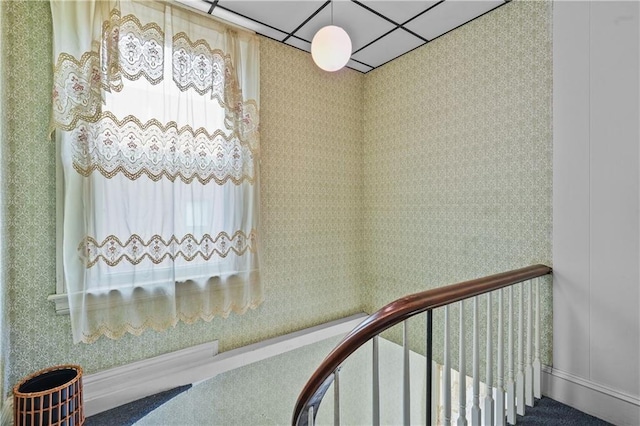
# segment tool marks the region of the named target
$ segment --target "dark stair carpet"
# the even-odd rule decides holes
[[[128,426],[133,424],[155,409],[181,393],[191,388],[191,385],[185,385],[143,398],[132,402],[95,415],[90,417],[86,418],[85,426]]]
[[[526,407],[526,416],[517,416],[517,425],[532,426],[606,426],[611,424],[598,418],[592,416],[556,401],[549,398],[544,397],[538,401],[537,399],[534,407]]]
[[[611,424],[549,398],[538,400],[533,408],[527,407],[525,417],[517,416],[517,425],[532,426],[607,426]],[[181,393],[189,389],[192,385],[187,385],[153,395],[98,414],[87,418],[85,426],[128,426],[133,424],[155,409]]]

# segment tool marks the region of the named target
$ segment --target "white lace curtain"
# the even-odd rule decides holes
[[[147,328],[163,330],[181,321],[188,323],[257,307],[264,299],[258,271],[259,51],[257,36],[223,26],[208,18],[160,2],[84,1],[52,1],[54,32],[54,78],[52,124],[60,148],[64,179],[63,263],[74,341],[90,343],[103,335],[115,339],[126,333],[139,334]]]

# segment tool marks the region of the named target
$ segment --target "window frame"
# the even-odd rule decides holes
[[[62,150],[59,137],[54,130],[51,136],[52,141],[55,145],[56,161],[55,159],[56,199],[56,241],[55,245],[56,249],[56,280],[55,293],[48,295],[47,300],[53,303],[57,315],[70,315],[69,296],[67,290],[68,286],[65,278],[64,265],[64,239],[65,197],[65,182],[64,169],[61,156]],[[234,24],[222,20],[221,24],[226,27],[231,27],[240,30],[244,33],[255,34],[255,32]],[[193,9],[179,0],[175,6],[179,9],[192,13]],[[102,289],[95,292],[95,294],[102,293]],[[209,20],[212,16],[204,14]],[[215,23],[218,20],[212,19]]]
[[[66,290],[66,282],[64,278],[63,250],[64,204],[64,176],[61,159],[60,144],[57,136],[54,131],[52,138],[56,147],[56,172],[55,176],[56,182],[56,292],[48,296],[47,300],[54,303],[56,314],[61,315],[70,315],[68,297]]]
[[[61,315],[69,315],[70,313],[66,281],[64,275],[63,237],[64,235],[64,192],[65,188],[64,181],[64,172],[62,164],[60,141],[55,133],[51,136],[56,147],[56,171],[55,175],[56,183],[56,289],[55,293],[48,296],[46,299],[54,304],[56,314]],[[111,289],[95,291],[95,294],[111,291]],[[220,262],[215,260],[211,259],[207,262]],[[184,268],[189,270],[189,267]]]

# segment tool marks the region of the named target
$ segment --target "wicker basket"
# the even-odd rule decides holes
[[[61,365],[41,370],[25,378],[13,388],[14,400],[14,426],[82,426],[85,421],[83,409],[82,384],[82,367],[75,365]]]

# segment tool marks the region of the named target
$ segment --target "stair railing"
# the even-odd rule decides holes
[[[516,424],[516,414],[525,415],[525,405],[533,406],[535,398],[541,398],[540,380],[541,368],[539,355],[540,349],[540,322],[539,285],[534,286],[532,280],[553,273],[550,267],[540,264],[408,295],[388,304],[368,317],[345,337],[327,356],[312,375],[300,393],[293,412],[292,425],[297,426],[313,426],[321,401],[334,380],[334,425],[340,424],[338,373],[344,361],[367,341],[373,340],[373,379],[372,424],[380,425],[378,336],[383,331],[403,322],[403,424],[410,424],[409,385],[410,381],[407,319],[426,312],[426,375],[427,391],[425,414],[427,425],[435,424],[431,393],[433,380],[432,364],[433,326],[433,309],[444,307],[444,363],[442,392],[444,410],[442,423],[447,426],[451,424],[451,365],[449,343],[451,332],[449,325],[451,305],[459,301],[460,323],[459,336],[460,340],[459,363],[460,373],[458,425],[466,425],[466,385],[465,356],[467,351],[464,347],[464,301],[473,297],[473,341],[472,345],[473,371],[473,404],[471,410],[471,424],[480,425],[482,417],[486,425]],[[481,406],[479,391],[478,308],[479,296],[487,294],[487,329],[486,376],[487,388]],[[497,371],[497,389],[493,387],[492,292],[497,290],[498,296]],[[518,294],[517,345],[514,333],[514,296],[513,285],[524,283]],[[503,330],[503,320],[507,325],[507,369],[505,378]],[[505,321],[503,303],[505,287],[509,310]],[[524,304],[525,284],[528,297],[526,311]],[[493,400],[493,390],[497,390],[497,399]],[[527,329],[525,342],[525,317]]]

